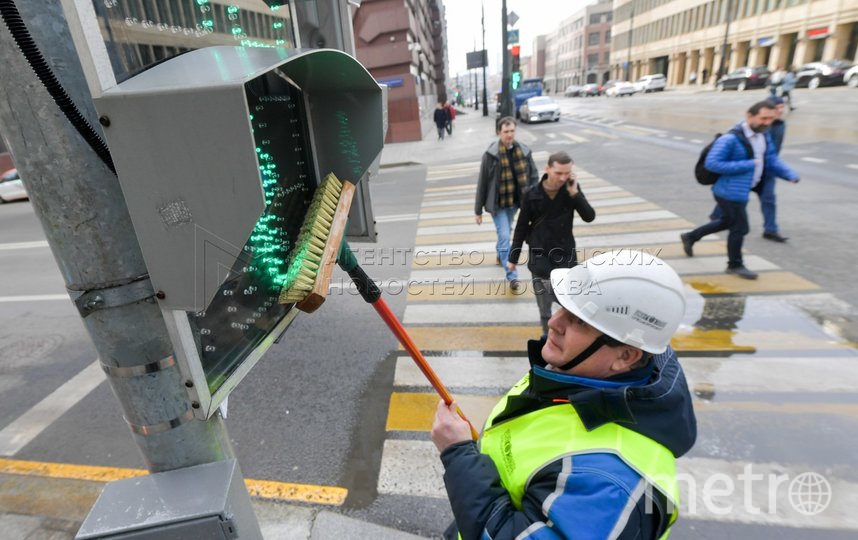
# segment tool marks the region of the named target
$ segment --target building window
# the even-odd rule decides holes
[[[604,56],[603,63],[607,65],[608,64],[610,63],[610,51],[606,51],[604,54]]]
[[[601,20],[601,14],[596,13],[598,14],[592,14],[590,15],[589,24],[600,24]]]
[[[606,43],[610,43],[611,39],[611,31],[609,28],[605,33],[605,41]]]
[[[593,54],[588,54],[587,62],[588,66],[587,64],[588,69],[598,64],[598,53],[591,53]]]
[[[600,42],[600,33],[598,32],[593,32],[588,34],[588,46],[598,45]]]

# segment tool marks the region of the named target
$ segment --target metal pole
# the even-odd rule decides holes
[[[514,107],[511,102],[510,81],[510,61],[508,47],[508,34],[507,36],[508,20],[507,7],[506,0],[502,0],[502,26],[501,30],[502,38],[502,74],[501,97],[501,117],[514,115]]]
[[[721,78],[725,72],[725,65],[727,52],[729,31],[732,14],[732,0],[727,0],[725,33],[724,34],[724,38],[722,46],[721,55],[719,66],[719,70],[717,75],[716,80]]]
[[[183,387],[184,382],[172,357],[172,349],[118,182],[114,176],[61,113],[17,47],[5,24],[0,23],[0,62],[5,76],[0,77],[0,124],[23,180],[72,300],[84,295],[90,300],[79,310],[138,448],[150,472],[167,471],[231,458],[234,454],[222,419],[217,414],[206,422],[193,420],[192,406]],[[59,0],[37,2],[19,2],[19,11],[36,44],[50,61],[55,74],[87,120],[98,129],[97,117]]]
[[[633,40],[634,18],[634,11],[633,0],[632,5],[630,21],[629,40],[627,57],[627,61],[625,79],[627,81],[629,81],[631,76],[631,57]]]
[[[484,61],[482,67],[483,89],[482,93],[483,105],[483,116],[487,118],[488,114],[487,95],[486,61]],[[484,59],[482,60],[487,60],[485,37],[485,18],[484,1],[481,4],[481,14],[482,36],[482,49],[484,53]]]

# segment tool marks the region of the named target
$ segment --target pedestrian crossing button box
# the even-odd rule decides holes
[[[277,303],[291,251],[316,188],[327,173],[358,184],[383,148],[381,89],[369,73],[352,57],[338,50],[299,50],[219,46],[193,50],[156,65],[106,91],[96,102],[128,209],[184,376],[199,418],[209,416],[295,317],[295,307]]]

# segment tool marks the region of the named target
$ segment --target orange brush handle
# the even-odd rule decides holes
[[[408,352],[419,368],[445,403],[449,406],[453,401],[452,397],[438,377],[427,361],[383,299],[379,298],[372,305],[387,325],[393,332],[401,344]],[[468,423],[471,433],[472,439],[477,440],[479,436],[477,431],[457,405],[456,411],[459,416]]]

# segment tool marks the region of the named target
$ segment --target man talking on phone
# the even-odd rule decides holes
[[[544,174],[538,184],[530,188],[523,194],[520,213],[514,233],[509,256],[508,269],[513,272],[518,264],[523,242],[527,241],[529,246],[528,267],[530,271],[544,336],[548,334],[548,322],[552,314],[552,303],[557,302],[550,283],[551,271],[558,268],[573,268],[577,263],[576,245],[573,233],[573,220],[575,211],[586,223],[595,220],[595,212],[584,196],[573,169],[573,160],[565,151],[550,154]]]

